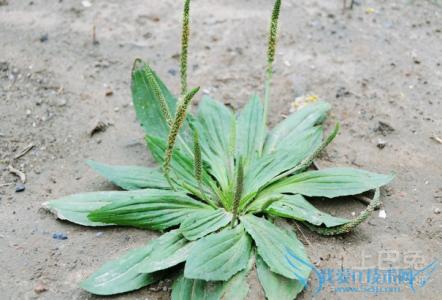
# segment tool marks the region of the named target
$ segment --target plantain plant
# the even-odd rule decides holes
[[[271,129],[267,128],[267,115],[281,1],[275,0],[271,21],[268,48],[268,56],[263,103],[255,94],[241,111],[235,114],[223,104],[206,96],[202,98],[196,115],[188,112],[192,100],[199,90],[187,88],[187,57],[189,33],[189,1],[184,2],[181,66],[181,93],[177,100],[149,66],[138,59],[134,62],[131,88],[137,117],[146,134],[146,143],[154,159],[161,165],[157,169],[137,166],[112,166],[92,161],[87,162],[93,169],[125,191],[109,191],[78,194],[47,202],[43,205],[56,214],[58,218],[86,226],[127,226],[160,231],[163,235],[140,248],[132,250],[117,260],[107,263],[81,283],[81,287],[93,294],[109,295],[132,291],[153,283],[168,275],[179,272],[172,288],[171,299],[244,299],[248,292],[247,275],[256,266],[258,278],[268,299],[295,299],[305,286],[312,268],[303,246],[292,229],[281,225],[279,218],[291,219],[320,234],[333,235],[348,232],[365,220],[379,203],[379,187],[388,183],[394,177],[351,168],[309,169],[315,158],[337,135],[339,124],[335,126],[330,135],[323,140],[323,122],[330,108],[329,104],[319,101],[296,112]],[[365,210],[352,220],[332,216],[315,208],[308,200],[312,197],[331,198],[359,194],[375,189],[374,197]]]

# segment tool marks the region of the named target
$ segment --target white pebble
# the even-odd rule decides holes
[[[385,219],[387,215],[386,214],[385,210],[380,210],[379,213],[379,218],[381,218]]]
[[[83,6],[87,8],[92,6],[91,2],[89,1],[83,1],[81,2]]]

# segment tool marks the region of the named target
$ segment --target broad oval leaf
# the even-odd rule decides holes
[[[324,224],[327,227],[331,227],[340,225],[345,224],[349,222],[349,220],[342,218],[335,217],[329,214],[325,213],[321,211],[316,208],[311,204],[301,195],[297,194],[298,195],[282,195],[281,199],[272,203],[266,210],[266,212],[272,215],[280,217],[294,219],[298,221],[306,221],[314,225],[320,226]]]
[[[270,270],[270,269],[261,257],[257,256],[256,262],[258,278],[265,292],[266,298],[269,300],[291,300],[295,299],[298,294],[303,290],[304,286],[298,281],[294,279],[290,279],[275,273]]]
[[[61,220],[67,220],[74,223],[86,226],[106,226],[113,225],[112,222],[107,222],[93,221],[88,218],[88,214],[107,205],[112,203],[123,202],[132,199],[139,199],[140,197],[144,198],[152,193],[152,190],[143,190],[141,191],[117,191],[97,192],[83,193],[71,195],[58,199],[43,203],[43,207],[51,211]]]
[[[202,280],[188,279],[182,275],[177,279],[176,279],[172,287],[171,299],[174,300],[220,300],[221,298],[222,286],[222,282],[210,282]]]
[[[293,140],[294,146],[289,149],[280,149],[271,154],[265,155],[252,163],[245,177],[244,186],[244,196],[241,202],[241,207],[243,207],[247,204],[245,200],[253,198],[248,196],[259,191],[260,189],[269,184],[281,173],[292,168],[298,164],[309,155],[314,152],[317,147],[321,142],[323,128],[318,126],[316,127],[310,128],[302,132]]]
[[[226,281],[209,281],[187,278],[182,275],[176,280],[172,288],[172,300],[229,300],[243,300],[246,298],[249,291],[249,286],[247,282],[247,276],[251,270],[254,264],[254,255],[251,254],[247,267],[233,276],[233,277]]]
[[[88,160],[87,163],[92,169],[116,185],[126,190],[132,190],[148,188],[171,189],[163,174],[157,169],[135,166],[116,166],[100,163],[92,160]]]
[[[263,218],[259,218],[253,215],[245,215],[241,217],[242,223],[247,231],[252,237],[256,244],[258,253],[269,267],[271,271],[281,275],[287,278],[296,279],[302,283],[306,283],[311,270],[308,258],[304,250],[304,246],[297,239],[294,233],[290,233],[280,228]],[[289,250],[296,254],[299,259],[296,265],[297,269],[292,268],[287,262],[285,258],[288,250]]]
[[[159,238],[155,240],[151,243],[152,250],[149,256],[137,265],[137,271],[141,273],[150,273],[169,268],[183,262],[187,259],[189,252],[193,246],[193,243],[184,238],[178,230],[174,230],[164,234]]]
[[[310,171],[294,175],[282,180],[270,188],[273,192],[284,193],[303,194],[301,195],[331,198],[350,195],[359,194],[369,190],[374,189],[387,184],[394,178],[394,175],[385,175],[352,168],[329,168],[315,171]]]
[[[253,252],[250,256],[249,260],[245,269],[241,271],[236,274],[230,279],[228,281],[222,282],[221,295],[221,300],[244,300],[247,296],[250,288],[246,278],[255,264],[255,256]]]
[[[190,254],[186,262],[184,274],[186,278],[218,281],[223,281],[227,280],[240,271],[246,268],[248,262],[251,254],[251,248],[252,244],[250,238],[244,230],[243,226],[237,226],[232,229],[225,229],[218,233],[214,233],[199,240],[192,249]]]
[[[227,225],[231,221],[232,217],[231,213],[226,212],[224,209],[212,210],[214,209],[208,209],[196,212],[192,214],[182,222],[180,227],[180,231],[186,239],[191,240],[196,240]]]
[[[246,165],[255,158],[261,154],[264,142],[266,127],[264,123],[264,108],[257,95],[254,95],[247,104],[240,112],[237,118],[237,133],[236,150],[237,157],[244,157]]]
[[[203,159],[210,165],[210,172],[217,180],[222,188],[227,188],[229,181],[229,168],[233,163],[233,156],[234,152],[232,142],[232,126],[235,127],[235,119],[233,113],[222,103],[205,96],[200,103],[198,108],[198,112],[193,124],[197,129],[200,136],[200,141]]]
[[[137,269],[140,262],[150,255],[152,248],[150,244],[149,245],[136,249],[130,251],[117,260],[111,261],[105,264],[98,270],[81,283],[81,287],[91,293],[99,295],[111,295],[135,290],[150,284],[160,279],[161,277],[161,273],[144,274],[139,273]]]
[[[188,214],[205,209],[211,209],[211,207],[188,196],[184,193],[164,190],[146,190],[139,191],[135,196],[131,194],[123,200],[114,202],[91,212],[88,217],[91,221],[129,226],[157,230],[163,230],[179,224],[187,218]]]
[[[271,153],[284,145],[303,131],[322,123],[330,109],[330,104],[320,101],[318,103],[311,104],[292,114],[287,118],[278,124],[268,135],[264,147],[264,153]]]

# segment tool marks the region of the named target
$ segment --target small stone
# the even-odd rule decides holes
[[[66,105],[67,103],[68,102],[64,99],[62,99],[58,101],[57,105],[60,107],[62,107]]]
[[[100,237],[105,233],[101,232],[97,232],[96,235],[96,237]]]
[[[119,112],[120,108],[119,107],[115,107],[114,110],[115,112]]]
[[[113,95],[113,90],[109,88],[108,87],[105,91],[105,96],[107,96],[108,97]]]
[[[438,214],[436,215],[440,214],[441,211],[440,208],[436,208],[433,210],[434,214]]]
[[[378,124],[378,126],[373,130],[376,132],[378,132],[385,136],[393,132],[394,132],[395,129],[389,124],[383,121],[379,121]]]
[[[17,183],[15,189],[15,191],[16,193],[25,191],[25,189],[26,189],[24,184],[22,183]]]
[[[38,294],[42,293],[48,290],[47,287],[40,283],[38,284],[34,287],[34,292]]]
[[[379,218],[385,219],[387,215],[386,214],[385,210],[380,210],[379,213]]]
[[[52,238],[55,239],[60,240],[64,240],[68,239],[67,235],[61,232],[55,232],[54,234],[53,232]]]
[[[177,73],[176,69],[169,69],[168,72],[170,75],[175,76]]]
[[[46,33],[42,35],[42,37],[41,35],[39,39],[41,43],[42,42],[43,43],[48,41],[48,36],[49,38],[48,33]]]
[[[83,1],[81,2],[83,6],[83,7],[88,8],[92,6],[91,2],[89,1]]]
[[[386,148],[384,147],[388,144],[387,143],[385,140],[379,139],[377,143],[377,147],[380,149]]]

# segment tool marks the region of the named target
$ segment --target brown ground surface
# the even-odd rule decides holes
[[[40,208],[42,202],[80,191],[94,191],[114,188],[83,164],[89,158],[109,163],[151,165],[152,161],[143,144],[143,133],[136,121],[130,98],[129,81],[131,64],[137,56],[149,61],[174,91],[178,91],[177,58],[179,47],[181,1],[91,1],[92,7],[84,8],[80,1],[45,0],[23,1],[9,0],[9,4],[0,6],[0,230],[0,299],[97,299],[77,287],[79,282],[103,263],[155,237],[156,233],[124,228],[90,229],[58,221]],[[324,238],[305,232],[310,243],[306,247],[313,262],[319,262],[321,268],[357,267],[363,265],[363,256],[368,255],[366,265],[377,265],[377,258],[392,251],[398,255],[393,267],[404,266],[403,260],[416,252],[426,263],[441,258],[442,214],[436,214],[442,207],[442,144],[431,137],[442,137],[442,8],[429,1],[358,1],[353,10],[342,13],[342,1],[286,1],[282,5],[280,42],[275,69],[271,122],[280,120],[296,96],[314,93],[334,105],[329,124],[336,120],[341,120],[342,132],[318,162],[322,165],[355,166],[379,172],[395,171],[398,176],[383,195],[386,220],[375,214],[351,235],[335,238]],[[262,89],[267,30],[271,1],[195,0],[192,7],[193,25],[190,61],[190,85],[199,85],[208,93],[236,108],[241,107],[253,91]],[[407,289],[397,294],[336,294],[327,289],[314,297],[318,299],[440,299],[442,282],[439,268],[426,286],[414,294]],[[353,200],[328,203],[325,209],[347,217],[362,209],[362,205]],[[118,297],[122,299],[169,299],[169,292],[146,289]],[[27,174],[26,191],[15,194],[16,178],[6,170],[9,162]],[[106,131],[90,137],[88,133],[97,120],[113,123]],[[249,299],[265,299],[256,279],[252,276]],[[31,142],[36,146],[23,157],[13,161],[14,156]],[[377,129],[381,120],[395,129],[383,134]],[[69,238],[61,242],[52,238],[53,232],[64,232]],[[95,23],[99,45],[92,45],[91,34]],[[312,299],[313,288],[309,288],[300,298]],[[39,295],[33,290],[39,285],[48,289]],[[387,142],[384,150],[376,147],[379,140]],[[108,87],[113,90],[113,96],[104,96]]]

